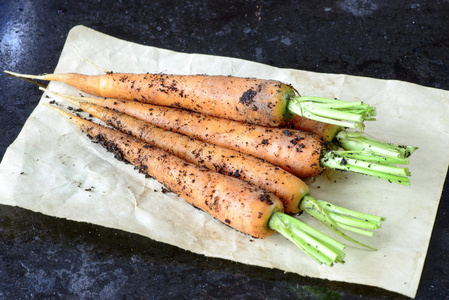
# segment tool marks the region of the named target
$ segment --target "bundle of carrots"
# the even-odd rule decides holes
[[[15,76],[26,78],[60,81],[73,86],[86,93],[103,98],[66,96],[54,93],[111,126],[106,127],[53,107],[74,122],[92,138],[100,142],[163,184],[190,203],[237,230],[262,239],[278,231],[318,261],[330,265],[344,260],[343,245],[288,215],[306,211],[342,237],[367,247],[341,231],[343,229],[362,234],[373,235],[368,229],[378,229],[384,218],[351,211],[311,197],[309,187],[300,179],[320,175],[325,168],[353,171],[408,185],[410,173],[407,168],[395,164],[408,164],[408,156],[417,148],[380,142],[366,137],[359,132],[349,132],[345,128],[363,128],[363,121],[375,119],[375,108],[360,102],[345,102],[334,99],[297,96],[291,86],[277,81],[221,76],[147,74],[126,74],[110,73],[94,76],[71,73],[67,74],[25,75],[4,71]]]

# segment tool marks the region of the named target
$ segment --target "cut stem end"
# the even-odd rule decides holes
[[[368,175],[373,177],[377,177],[384,180],[397,183],[408,186],[411,184],[408,176],[412,176],[407,168],[403,167],[394,166],[391,158],[377,155],[363,151],[330,151],[323,153],[321,160],[321,165],[334,170],[347,171]]]
[[[270,228],[278,232],[288,239],[318,262],[325,265],[331,266],[335,263],[343,263],[345,255],[343,251],[345,246],[337,241],[327,236],[306,224],[290,216],[276,211],[271,217],[268,224]]]
[[[375,120],[376,112],[375,106],[373,107],[360,101],[352,102],[348,102],[335,99],[316,97],[297,96],[291,98],[288,105],[288,110],[294,114],[310,119],[339,126],[350,128],[356,128],[363,129],[363,121]]]
[[[386,220],[385,218],[358,212],[337,206],[325,201],[315,199],[314,197],[308,195],[303,198],[300,204],[301,209],[318,220],[330,229],[340,236],[361,246],[366,247],[372,250],[376,250],[376,249],[360,242],[342,232],[339,228],[363,235],[371,236],[374,234],[370,230],[378,230],[381,226],[381,222]]]
[[[403,164],[409,164],[407,159],[418,147],[381,142],[365,136],[360,132],[351,132],[342,130],[336,136],[336,143],[344,149],[350,151],[365,151],[372,154],[376,155],[389,157],[399,159],[394,163]]]

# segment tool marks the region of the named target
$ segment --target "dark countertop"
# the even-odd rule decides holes
[[[125,40],[178,51],[237,57],[275,66],[327,73],[340,73],[386,79],[397,79],[449,91],[449,1],[354,0],[334,1],[178,1],[46,1],[2,0],[0,4],[0,44],[1,68],[30,74],[49,73],[54,70],[69,30],[80,24]],[[363,297],[367,299],[402,299],[406,297],[377,288],[314,279],[198,255],[136,235],[112,229],[50,217],[18,208],[0,205],[0,299],[62,298],[93,299],[169,299],[219,299],[223,298],[244,299],[350,299]],[[449,299],[449,254],[448,181],[446,181],[425,265],[416,299]],[[41,94],[32,84],[2,75],[0,79],[0,158],[19,133],[25,121],[39,101]]]

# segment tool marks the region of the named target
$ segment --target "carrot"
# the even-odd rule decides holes
[[[337,134],[337,133],[344,129],[343,127],[336,125],[317,121],[299,116],[295,116],[292,120],[288,126],[290,128],[303,130],[308,132],[312,132],[323,138],[323,140],[331,143]]]
[[[278,81],[226,76],[143,74],[108,73],[104,75],[85,75],[76,73],[37,75],[27,75],[6,71],[4,72],[18,77],[60,81],[71,85],[87,93],[99,96],[141,101],[164,106],[179,107],[220,117],[262,125],[275,126],[285,125],[296,115],[321,122],[330,123],[336,125],[325,127],[332,132],[323,134],[328,141],[335,132],[340,134],[335,136],[338,145],[349,151],[365,151],[380,156],[388,156],[389,163],[402,164],[409,164],[406,158],[417,149],[416,147],[384,143],[365,137],[360,133],[350,133],[337,130],[342,127],[363,129],[363,120],[372,120],[376,113],[374,108],[361,102],[346,102],[328,98],[295,96],[293,88]],[[354,121],[353,125],[339,120]]]
[[[375,108],[361,102],[347,102],[334,99],[315,97],[305,97],[297,96],[292,86],[275,80],[267,80],[227,76],[187,75],[109,73],[102,75],[87,75],[75,73],[36,75],[28,75],[5,71],[6,73],[19,77],[63,82],[89,94],[102,97],[133,100],[158,105],[182,108],[218,117],[261,125],[275,127],[288,124],[295,114],[310,118],[355,128],[362,128],[364,120],[373,120],[375,115]]]
[[[396,157],[395,163],[400,164],[408,164],[408,157],[419,147],[381,142],[365,136],[360,132],[348,132],[344,127],[305,118],[299,116],[295,116],[289,126],[289,128],[304,130],[308,132],[312,132],[323,138],[323,140],[330,143],[331,148],[336,148],[340,147],[349,151],[366,151],[375,155],[391,157],[392,161]]]
[[[210,143],[263,159],[301,178],[313,177],[322,173],[323,169],[320,164],[320,159],[323,145],[320,139],[315,135],[304,131],[257,126],[200,114],[179,109],[151,105],[133,101],[123,101],[115,99],[99,99],[83,97],[84,101],[92,101],[99,105],[107,107],[130,115],[162,128],[176,132]]]
[[[206,212],[223,223],[243,233],[258,238],[265,238],[278,231],[319,262],[331,265],[336,262],[343,262],[344,254],[344,245],[330,238],[302,222],[283,213],[282,203],[275,195],[255,186],[238,179],[223,175],[189,163],[163,150],[150,145],[134,137],[110,128],[105,127],[66,112],[60,109],[52,107],[64,116],[71,120],[97,142],[101,143],[107,149],[114,152],[116,156],[128,161],[134,165],[142,172],[151,176],[163,184],[172,191],[194,206]]]
[[[121,131],[132,135],[152,145],[160,148],[182,159],[199,166],[203,166],[209,169],[238,178],[265,189],[279,197],[283,204],[285,212],[291,214],[297,213],[302,209],[316,218],[343,237],[365,247],[373,248],[356,241],[341,232],[338,228],[344,228],[357,233],[372,235],[372,232],[363,229],[378,229],[383,218],[351,211],[314,198],[310,195],[310,191],[306,184],[298,178],[265,161],[231,150],[196,140],[180,134],[164,130],[136,118],[90,103],[75,100],[60,94],[46,91],[61,97],[109,125]],[[334,222],[333,218],[338,218],[339,222]]]
[[[125,101],[117,99],[85,97],[77,97],[71,96],[71,98],[100,105],[135,117],[162,128],[187,135],[200,140],[261,158],[268,161],[301,178],[317,176],[326,168],[355,172],[365,174],[405,185],[411,184],[409,178],[410,174],[407,168],[394,166],[392,162],[396,163],[395,159],[388,157],[383,157],[372,154],[368,154],[363,151],[342,151],[328,150],[318,136],[304,131],[284,128],[271,128],[243,123],[173,108],[152,105],[134,101]]]
[[[65,98],[66,100],[118,130],[130,134],[189,162],[251,183],[275,194],[283,203],[285,212],[291,214],[295,214],[300,212],[299,204],[303,197],[310,194],[308,186],[299,178],[284,170],[262,159],[209,143],[205,143],[187,136],[160,128],[138,119],[97,105]]]

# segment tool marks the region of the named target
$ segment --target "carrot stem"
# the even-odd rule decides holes
[[[376,112],[375,106],[373,107],[360,101],[351,102],[347,102],[335,99],[305,96],[297,96],[289,98],[288,110],[294,114],[307,118],[348,128],[356,128],[363,129],[363,121],[375,120]]]
[[[304,251],[321,264],[323,263],[331,267],[335,263],[343,263],[345,255],[343,251],[345,246],[339,242],[327,236],[306,224],[290,216],[276,211],[270,218],[268,225],[270,228],[278,232],[288,239]]]
[[[388,143],[381,142],[365,136],[360,132],[356,132],[340,131],[336,136],[336,141],[342,148],[346,150],[357,151],[365,151],[376,154],[385,156],[394,157],[402,159],[408,158],[418,147]],[[408,163],[408,160],[399,160],[398,164],[399,163]]]
[[[385,218],[359,212],[354,211],[334,205],[325,201],[316,199],[309,195],[304,197],[300,204],[300,208],[321,222],[326,226],[342,237],[355,243],[373,250],[377,250],[352,238],[338,229],[340,228],[360,234],[370,236],[374,234],[367,229],[374,230],[381,228],[381,222],[386,220]]]
[[[329,151],[323,153],[321,160],[322,165],[331,169],[343,171],[350,171],[375,177],[392,182],[399,183],[407,186],[411,185],[408,176],[412,175],[407,168],[392,165],[397,162],[397,158],[377,155],[363,151]]]

